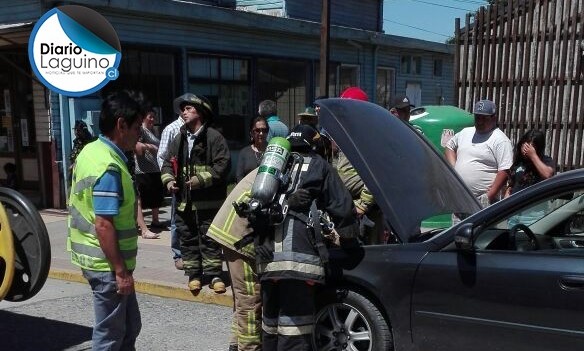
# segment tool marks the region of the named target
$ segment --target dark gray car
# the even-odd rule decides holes
[[[527,189],[482,211],[470,192],[460,179],[424,137],[377,105],[346,99],[320,100],[321,123],[351,161],[374,195],[392,231],[401,243],[331,250],[331,271],[326,289],[321,292],[313,341],[316,350],[542,350],[578,350],[584,346],[584,170],[566,172]],[[467,218],[452,228],[425,230],[420,224],[429,217],[453,213]]]

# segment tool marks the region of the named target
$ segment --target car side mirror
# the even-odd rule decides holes
[[[462,250],[473,250],[473,223],[464,223],[457,228],[455,234],[455,243],[456,247]]]

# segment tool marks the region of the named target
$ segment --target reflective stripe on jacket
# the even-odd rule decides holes
[[[97,271],[113,271],[113,267],[107,259],[100,246],[95,227],[95,215],[93,205],[93,188],[97,180],[107,171],[119,172],[121,181],[124,199],[119,209],[119,214],[113,217],[113,222],[118,238],[118,245],[128,270],[133,270],[136,264],[137,246],[136,201],[133,181],[125,163],[112,148],[99,139],[87,145],[78,156],[74,171],[71,192],[69,199],[69,225],[68,248],[71,252],[72,263],[85,269]]]
[[[192,148],[189,153],[186,126],[183,126],[179,134],[175,136],[169,147],[166,158],[161,169],[161,178],[165,187],[170,181],[176,181],[176,185],[180,190],[176,194],[177,210],[184,211],[188,205],[194,210],[216,210],[221,207],[226,196],[227,185],[226,180],[230,170],[230,152],[225,138],[215,129],[204,126],[202,131],[197,137]],[[196,176],[199,182],[198,189],[189,189],[184,183]],[[176,157],[178,164],[178,174],[175,175],[170,161],[172,157]]]
[[[207,234],[210,238],[222,245],[251,259],[255,259],[255,251],[252,243],[245,246],[239,251],[235,248],[234,243],[238,241],[248,234],[252,232],[247,218],[242,218],[238,216],[232,204],[234,202],[245,202],[249,201],[252,186],[257,174],[257,168],[247,175],[234,187],[217,213],[210,226]]]

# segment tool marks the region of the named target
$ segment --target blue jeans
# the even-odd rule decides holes
[[[173,254],[173,259],[176,260],[182,257],[180,249],[180,238],[176,231],[175,215],[176,211],[176,198],[173,194],[171,205],[171,224],[170,228],[171,242],[171,250]]]
[[[135,293],[128,295],[120,295],[116,293],[117,289],[115,274],[114,272],[101,272],[82,269],[83,275],[88,281],[92,289],[93,297],[95,320],[92,338],[92,351],[135,350],[135,343],[141,329],[141,317]]]

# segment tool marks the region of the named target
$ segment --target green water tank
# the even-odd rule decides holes
[[[474,118],[472,114],[462,109],[452,106],[435,106],[431,105],[429,106],[424,106],[412,109],[411,112],[410,124],[416,129],[425,135],[436,148],[443,154],[446,142],[456,133],[466,127],[470,127],[474,125]],[[422,227],[431,228],[445,228],[451,226],[451,214],[446,214],[430,218],[422,222]]]
[[[452,106],[443,105],[439,106],[429,105],[431,106],[424,106],[412,109],[411,112],[410,124],[423,133],[440,152],[444,152],[444,141],[447,140],[450,133],[456,133],[466,127],[470,127],[474,125],[474,118],[472,114],[462,109]]]

